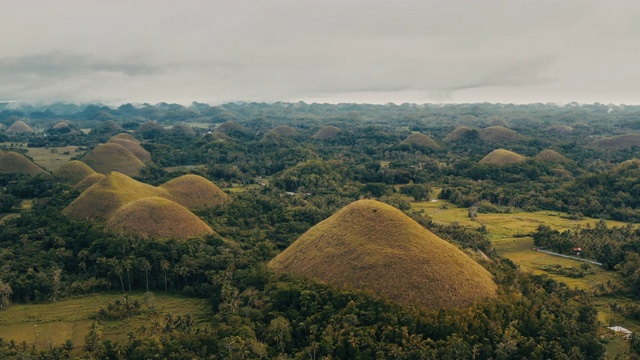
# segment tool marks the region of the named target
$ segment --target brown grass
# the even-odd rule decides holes
[[[0,173],[20,173],[24,174],[35,175],[45,172],[43,169],[39,167],[27,158],[21,154],[12,151],[8,151],[0,155]]]
[[[145,164],[128,150],[119,144],[111,143],[99,144],[95,149],[85,155],[85,157],[81,160],[97,172],[107,174],[112,171],[117,171],[130,176],[136,176],[140,174],[141,169],[145,167]]]
[[[33,133],[34,131],[31,127],[22,121],[18,120],[5,130],[5,132],[10,133]]]
[[[460,140],[464,138],[465,136],[473,131],[474,130],[469,127],[465,126],[458,126],[450,133],[445,137],[444,141],[447,142],[455,142]]]
[[[517,163],[527,160],[524,156],[508,150],[502,149],[496,149],[482,159],[481,159],[479,163],[484,164],[493,164],[501,166],[508,164]]]
[[[150,197],[160,197],[172,199],[170,195],[166,190],[139,182],[123,174],[116,172],[111,172],[110,174],[87,189],[69,205],[63,211],[64,214],[73,219],[79,220],[94,219],[100,219],[105,220],[111,216],[111,214],[125,204],[140,199]]]
[[[107,143],[114,143],[120,145],[132,153],[136,157],[140,160],[145,163],[151,163],[151,154],[145,149],[141,146],[139,141],[135,140],[133,141],[120,138],[112,138],[107,141]]]
[[[553,125],[546,128],[545,132],[552,134],[562,135],[572,133],[574,130],[574,128],[570,126],[564,125],[560,125],[556,124],[558,125]]]
[[[324,140],[335,137],[336,136],[341,132],[341,129],[337,127],[333,126],[326,126],[317,131],[312,137],[315,139],[320,140]]]
[[[284,125],[279,125],[267,132],[268,133],[264,136],[272,135],[276,135],[288,137],[290,136],[294,136],[297,134],[297,130],[294,128],[290,126]]]
[[[478,131],[478,136],[483,142],[495,144],[511,143],[519,140],[520,136],[517,132],[514,131],[501,126],[491,126]]]
[[[156,197],[149,197],[143,199],[137,200],[124,205],[112,214],[106,223],[109,228],[127,233],[148,237],[152,236],[166,238],[186,239],[214,233],[212,229],[186,208],[173,201],[164,198]]]
[[[562,163],[567,162],[570,160],[563,155],[553,150],[549,149],[546,149],[537,154],[535,158],[539,160],[550,162]]]
[[[477,300],[495,297],[497,289],[490,273],[455,246],[439,238],[394,207],[372,200],[361,200],[347,206],[309,230],[268,264],[275,270],[311,277],[338,286],[347,286],[374,292],[406,305],[420,305],[430,308],[466,306]]]
[[[420,146],[432,149],[437,149],[441,147],[430,137],[426,135],[419,133],[411,133],[406,139],[401,142],[401,144],[407,144]]]
[[[590,145],[600,150],[622,150],[630,148],[634,146],[640,146],[640,133],[635,133],[631,134],[627,134],[604,138],[593,141]]]
[[[95,173],[86,177],[77,183],[73,186],[73,189],[80,191],[84,191],[93,185],[106,177],[104,174],[96,173]]]
[[[140,143],[140,141],[133,136],[128,133],[120,133],[111,137],[111,139],[115,139],[131,141],[133,142]]]
[[[176,202],[190,209],[200,209],[207,208],[223,204],[229,200],[228,195],[210,181],[198,175],[188,174],[171,180],[159,187],[165,189],[173,198]]]
[[[72,160],[64,165],[57,171],[55,173],[56,176],[63,181],[72,184],[76,184],[87,177],[91,175],[97,173],[83,162],[76,160]]]

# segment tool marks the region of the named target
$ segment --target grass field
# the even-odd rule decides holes
[[[0,312],[0,337],[8,340],[12,339],[19,343],[25,341],[29,344],[35,344],[39,347],[47,347],[51,344],[58,345],[69,339],[73,341],[75,347],[82,346],[90,325],[94,321],[90,318],[99,308],[104,307],[109,303],[122,298],[123,294],[99,294],[52,303],[21,305],[14,305]],[[172,314],[173,316],[190,314],[196,324],[207,323],[210,315],[209,304],[205,299],[186,298],[162,293],[155,293],[150,305],[155,306],[159,313],[156,319],[161,322],[165,314]],[[148,314],[140,314],[129,319],[101,322],[104,339],[118,340],[123,339],[130,332],[136,333],[143,324],[148,328],[151,321]],[[143,303],[144,293],[132,293],[130,297]]]
[[[27,155],[32,158],[37,165],[48,171],[55,172],[64,164],[70,161],[71,157],[79,155],[77,151],[78,146],[65,146],[67,147],[39,148],[27,148]],[[8,143],[0,143],[0,146],[5,145],[9,147],[13,145],[19,148],[26,148],[26,144]]]

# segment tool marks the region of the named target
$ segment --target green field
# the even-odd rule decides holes
[[[13,305],[0,312],[0,337],[6,339],[12,339],[19,343],[26,341],[28,345],[35,344],[39,347],[47,347],[51,344],[58,345],[69,339],[73,341],[75,347],[82,346],[90,325],[95,320],[91,318],[99,308],[104,307],[109,303],[122,298],[123,294],[98,294],[72,299],[67,299],[52,303],[20,305]],[[138,333],[139,328],[144,325],[148,328],[151,321],[156,320],[162,323],[164,316],[169,313],[174,316],[190,314],[196,324],[202,324],[208,322],[211,314],[208,302],[203,299],[188,298],[160,293],[155,293],[149,305],[154,306],[158,311],[158,315],[153,319],[146,313],[134,316],[129,319],[101,322],[104,339],[119,340],[124,339],[129,332]],[[132,293],[131,298],[144,304],[144,293]]]

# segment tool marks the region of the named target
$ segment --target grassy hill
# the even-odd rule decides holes
[[[535,156],[536,159],[543,161],[549,162],[562,163],[570,161],[568,158],[561,154],[553,150],[549,149],[545,149]]]
[[[107,174],[112,171],[116,171],[129,176],[136,176],[140,174],[141,169],[145,167],[144,163],[128,150],[119,144],[111,143],[99,144],[95,149],[90,152],[83,157],[82,161],[88,165],[97,172],[104,174]]]
[[[640,146],[640,133],[635,133],[631,134],[627,134],[604,138],[593,141],[590,145],[600,150],[609,151],[624,150],[636,146]]]
[[[105,220],[110,217],[112,213],[127,203],[144,198],[157,196],[172,199],[170,195],[166,190],[139,182],[123,174],[116,172],[111,172],[104,178],[93,185],[83,192],[70,204],[63,211],[63,213],[73,219],[79,220],[92,219],[101,219]]]
[[[17,134],[22,133],[31,133],[35,132],[31,127],[24,122],[19,120],[18,120],[5,130],[6,131],[4,132]]]
[[[120,133],[111,137],[110,139],[117,140],[125,140],[135,142],[139,144],[141,142],[129,133]]]
[[[62,166],[55,174],[61,180],[70,184],[76,184],[87,177],[91,175],[97,173],[83,162],[77,160],[73,160]]]
[[[440,147],[432,138],[426,135],[419,133],[412,133],[404,140],[400,143],[403,144],[415,145],[433,149],[439,149]]]
[[[381,294],[403,305],[420,305],[430,308],[466,306],[477,300],[495,297],[497,288],[490,273],[455,246],[439,238],[394,207],[372,200],[360,200],[345,207],[327,219],[314,226],[269,263],[269,267],[277,271],[301,275],[317,279],[333,285],[352,287]]]
[[[96,173],[95,173],[88,176],[81,180],[72,187],[76,190],[83,191],[84,191],[93,185],[106,177],[104,174]]]
[[[120,145],[132,153],[138,159],[145,163],[150,163],[152,159],[151,158],[151,154],[145,149],[141,146],[139,141],[135,140],[128,140],[120,138],[113,138],[113,137],[106,142],[108,143],[114,143]]]
[[[173,201],[164,198],[156,197],[148,197],[125,204],[114,212],[109,218],[106,225],[113,230],[118,230],[126,233],[139,235],[143,237],[148,237],[152,236],[166,238],[186,239],[214,233],[212,229],[194,214],[186,208]]]
[[[8,151],[0,154],[0,173],[19,173],[31,175],[36,175],[44,172],[44,170],[39,167],[26,157],[23,155],[12,151]]]
[[[561,125],[557,124],[547,127],[544,131],[549,134],[562,135],[563,135],[571,133],[574,131],[574,128],[570,126],[566,125]]]
[[[520,135],[514,131],[501,126],[491,126],[478,131],[478,135],[480,139],[484,142],[491,144],[499,144],[512,143],[517,141],[520,139]]]
[[[444,142],[454,142],[459,141],[463,139],[475,131],[471,128],[466,126],[458,126],[444,138]]]
[[[191,174],[187,174],[171,180],[166,183],[161,185],[160,188],[165,189],[173,198],[176,202],[190,209],[201,209],[219,205],[229,201],[228,195],[210,181],[200,176]]]
[[[484,164],[506,165],[507,164],[517,163],[527,160],[524,156],[508,150],[502,149],[496,149],[481,159],[479,163]]]
[[[315,139],[320,140],[324,140],[335,137],[336,136],[342,131],[340,128],[333,126],[325,126],[318,130],[312,137]]]

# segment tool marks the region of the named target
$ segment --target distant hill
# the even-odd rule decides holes
[[[111,137],[110,139],[116,140],[117,139],[130,141],[135,142],[139,144],[141,142],[129,133],[120,133]]]
[[[294,136],[297,134],[297,130],[294,128],[290,126],[284,125],[280,125],[268,131],[265,135],[266,136],[273,135],[277,135],[287,137]]]
[[[537,154],[535,158],[539,160],[550,162],[562,163],[570,161],[570,160],[563,155],[553,150],[547,149],[546,149]]]
[[[324,140],[335,137],[336,136],[342,131],[340,128],[333,126],[325,126],[318,130],[312,137],[315,139],[320,140]]]
[[[47,132],[52,135],[56,135],[75,134],[79,133],[79,130],[75,129],[68,121],[60,121],[55,124],[50,128],[49,128]]]
[[[124,136],[119,137],[113,137],[108,140],[107,143],[114,143],[120,145],[131,152],[132,154],[140,160],[145,163],[150,163],[152,159],[151,158],[151,154],[145,149],[141,146],[139,141],[134,138],[134,140],[129,140],[124,138]]]
[[[336,286],[345,286],[368,291],[385,296],[401,304],[413,306],[423,306],[431,309],[466,306],[476,301],[495,297],[497,288],[490,273],[455,246],[441,239],[392,206],[372,200],[359,200],[345,207],[330,217],[311,228],[268,264],[273,270],[314,278]]]
[[[140,174],[141,169],[145,167],[145,164],[127,149],[120,145],[115,143],[99,144],[97,147],[82,158],[82,161],[88,165],[97,172],[107,174],[112,171],[117,171],[130,176],[136,176]]]
[[[512,143],[518,141],[520,137],[518,133],[514,131],[501,126],[493,126],[478,130],[478,135],[480,139],[484,142],[492,144],[497,144]]]
[[[524,156],[508,150],[502,149],[498,149],[493,151],[482,159],[481,159],[479,163],[484,164],[506,165],[507,164],[517,163],[527,160]]]
[[[28,125],[24,122],[19,120],[15,122],[14,122],[10,127],[5,130],[6,133],[23,134],[21,133],[34,133],[35,131]]]
[[[630,148],[636,146],[640,147],[640,133],[634,133],[630,134],[627,134],[604,138],[593,141],[590,145],[600,150],[611,151],[622,150]]]
[[[471,128],[466,126],[458,126],[444,138],[444,142],[456,142],[465,139],[470,136],[476,131]]]
[[[558,124],[547,127],[544,131],[549,134],[562,135],[568,134],[574,132],[574,128],[570,126],[566,125],[561,125]]]
[[[172,135],[176,136],[187,137],[194,137],[196,136],[196,132],[190,127],[184,124],[180,124],[173,126],[169,131]]]
[[[23,155],[12,151],[5,152],[0,152],[0,173],[18,173],[31,175],[35,175],[46,172],[45,171]]]
[[[189,210],[173,201],[164,198],[156,197],[149,197],[130,202],[122,206],[111,215],[107,222],[107,227],[113,230],[118,230],[126,233],[139,235],[145,237],[154,236],[164,238],[188,239],[215,233],[212,229]]]
[[[210,181],[198,175],[188,174],[171,180],[159,187],[165,189],[173,198],[176,202],[189,209],[200,209],[207,208],[223,204],[229,200],[228,195]]]
[[[431,149],[439,149],[440,147],[432,138],[426,135],[419,133],[411,133],[406,139],[401,142],[401,144],[415,145]]]
[[[111,214],[125,204],[140,199],[150,197],[163,197],[169,199],[173,199],[166,190],[139,182],[125,175],[118,172],[111,172],[104,178],[97,182],[79,195],[76,199],[63,210],[63,213],[69,217],[76,220],[99,219],[105,220],[109,218]]]
[[[73,160],[61,166],[55,174],[61,180],[70,184],[76,184],[87,177],[91,175],[97,173],[83,162],[77,160]]]

